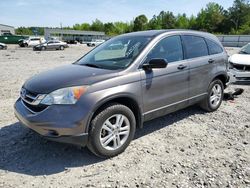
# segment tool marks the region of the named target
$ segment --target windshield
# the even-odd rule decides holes
[[[250,44],[246,44],[248,45],[243,46],[240,51],[239,53],[242,54],[250,54]]]
[[[82,65],[99,68],[112,70],[123,69],[127,68],[139,54],[142,50],[148,43],[151,39],[150,37],[142,36],[119,36],[109,40],[101,45],[97,47],[86,55],[76,62],[76,64]]]

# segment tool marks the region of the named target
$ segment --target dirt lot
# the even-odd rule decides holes
[[[16,46],[10,46],[7,51],[0,51],[0,172],[0,187],[6,188],[11,187],[250,187],[250,85],[238,85],[230,86],[229,90],[238,87],[244,88],[246,92],[234,101],[224,101],[220,109],[213,113],[205,113],[197,107],[191,107],[144,124],[144,129],[137,131],[136,137],[124,153],[114,158],[106,160],[99,159],[93,155],[86,149],[81,149],[73,146],[47,141],[20,125],[13,114],[13,105],[19,94],[20,88],[25,80],[31,76],[45,70],[58,66],[71,63],[90,49],[83,46],[72,46],[64,51],[34,52],[30,49],[21,49]],[[230,54],[234,53],[236,49],[228,49]]]

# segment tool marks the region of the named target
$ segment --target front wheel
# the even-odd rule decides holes
[[[64,50],[64,46],[60,46],[60,50]]]
[[[135,117],[132,111],[127,107],[123,105],[115,103],[109,105],[94,118],[91,123],[91,128],[89,138],[88,148],[96,155],[100,157],[107,158],[115,156],[123,152],[127,147],[133,138],[135,133],[136,126],[136,122]]]
[[[222,102],[224,95],[224,86],[221,80],[217,79],[210,83],[208,90],[208,94],[205,99],[204,99],[200,105],[201,107],[202,108],[207,111],[210,112],[216,111],[220,106]]]

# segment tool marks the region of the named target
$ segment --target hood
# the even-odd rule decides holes
[[[249,55],[247,54],[235,54],[231,56],[230,55],[229,62],[230,62],[234,64],[249,65],[250,65],[250,53]]]
[[[34,76],[25,82],[24,86],[23,87],[32,92],[40,94],[47,94],[58,89],[67,87],[85,85],[90,85],[96,82],[104,80],[118,76],[118,72],[113,70],[110,70],[94,68],[81,65],[76,65],[72,64],[72,65],[63,66],[49,71],[44,72]]]

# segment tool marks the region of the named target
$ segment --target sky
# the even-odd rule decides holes
[[[67,26],[71,26],[77,23],[84,23],[82,22],[92,23],[93,20],[98,19],[104,22],[125,21],[130,21],[140,14],[145,14],[150,19],[154,15],[158,15],[160,11],[171,11],[176,15],[179,13],[186,13],[188,16],[197,14],[200,10],[200,9],[205,7],[208,2],[215,2],[221,5],[226,9],[233,5],[233,0],[157,0],[0,0],[0,24],[10,25],[15,27],[24,26],[60,27],[61,22],[63,27]]]

